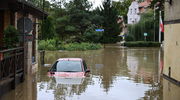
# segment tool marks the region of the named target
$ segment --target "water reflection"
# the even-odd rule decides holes
[[[26,80],[22,83],[17,85],[16,89],[11,91],[3,96],[3,97],[0,98],[0,100],[36,100],[37,96],[37,90],[36,86],[37,84],[35,76],[35,72],[34,74],[28,75],[26,76]]]
[[[112,47],[100,50],[90,51],[79,51],[67,52],[69,51],[46,52],[45,63],[50,64],[54,63],[54,61],[61,57],[77,57],[85,59],[87,66],[91,69],[91,73],[90,77],[88,77],[81,79],[64,79],[56,77],[48,77],[47,74],[48,67],[39,66],[38,72],[32,77],[30,76],[28,80],[22,84],[17,87],[16,90],[11,92],[6,95],[4,100],[93,100],[91,99],[98,100],[120,100],[118,99],[127,100],[138,100],[136,99],[145,100],[180,100],[178,93],[180,93],[180,87],[179,87],[160,77],[159,62],[161,58],[160,54],[160,50],[157,48],[134,48],[130,49],[126,48],[115,48]],[[26,95],[29,94],[29,96]]]

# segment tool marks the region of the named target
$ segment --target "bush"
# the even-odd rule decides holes
[[[72,36],[64,41],[66,43],[78,43],[85,42],[87,40],[82,36],[78,35],[76,36]]]
[[[19,33],[16,29],[15,27],[10,25],[10,26],[7,27],[4,31],[4,36],[3,41],[5,44],[6,48],[11,48],[16,47],[16,46],[19,41],[18,37]]]
[[[65,44],[64,46],[64,50],[72,51],[76,51],[80,50],[84,51],[85,50],[96,50],[102,48],[102,45],[100,44],[86,43],[68,43],[70,44]]]
[[[125,38],[126,41],[134,41],[134,40],[133,36],[129,35],[128,34]]]
[[[56,40],[55,39],[52,39],[48,40],[43,40],[39,41],[39,44],[38,49],[41,50],[57,50],[56,44]]]
[[[160,43],[156,42],[149,42],[141,41],[138,41],[134,42],[126,42],[125,41],[124,46],[131,47],[160,47]]]
[[[66,44],[63,42],[59,42],[58,44],[58,41],[54,39],[49,39],[51,40],[43,40],[39,41],[39,45],[38,49],[41,50],[52,50],[50,51],[57,50],[63,50],[74,51],[83,50],[81,51],[88,50],[96,50],[102,48],[102,45],[101,44],[87,43],[70,43]]]

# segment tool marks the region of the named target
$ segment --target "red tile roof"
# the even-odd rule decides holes
[[[151,4],[151,0],[146,0],[146,1],[139,3],[139,7],[147,7]]]

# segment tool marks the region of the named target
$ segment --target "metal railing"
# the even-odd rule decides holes
[[[23,47],[19,47],[17,48],[9,49],[0,51],[0,83],[3,80],[5,80],[9,78],[13,78],[13,77],[15,78],[17,73],[20,73],[24,71],[24,49]]]

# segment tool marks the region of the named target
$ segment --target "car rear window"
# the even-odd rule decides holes
[[[56,71],[59,72],[82,72],[81,62],[79,61],[58,61],[56,65]]]

